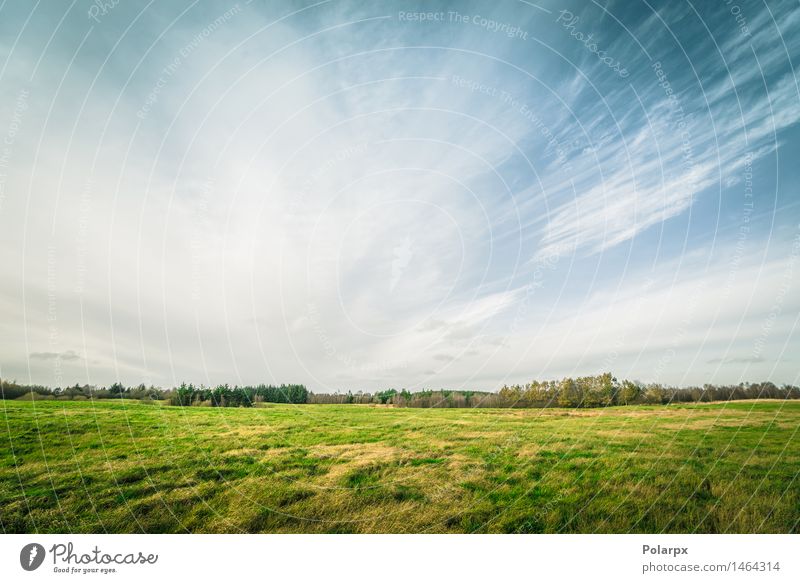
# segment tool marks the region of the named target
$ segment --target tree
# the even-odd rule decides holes
[[[620,387],[618,399],[620,404],[627,405],[638,402],[641,396],[642,390],[641,386],[635,382],[627,380],[623,380]]]
[[[646,386],[644,393],[644,401],[650,404],[659,404],[666,403],[668,399],[667,391],[658,383],[653,383]]]
[[[565,378],[559,383],[558,394],[558,404],[563,407],[575,407],[580,406],[582,399],[578,385],[572,378]]]

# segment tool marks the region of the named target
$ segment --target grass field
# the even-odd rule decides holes
[[[252,409],[184,408],[126,402],[0,402],[0,518],[4,532],[585,532],[799,532],[800,511],[800,401],[770,401],[593,409],[408,409],[353,405],[278,405]]]

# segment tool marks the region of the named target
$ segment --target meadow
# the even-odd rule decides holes
[[[796,533],[800,531],[800,402],[770,400],[572,409],[413,409],[374,405],[295,405],[265,404],[252,408],[175,407],[131,401],[0,401],[0,526],[4,532],[292,533],[616,533],[639,532],[704,533]]]

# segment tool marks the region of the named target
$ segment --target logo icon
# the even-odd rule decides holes
[[[30,543],[23,547],[20,553],[20,563],[23,569],[27,571],[33,571],[40,567],[45,558],[45,550],[43,546],[37,543]]]

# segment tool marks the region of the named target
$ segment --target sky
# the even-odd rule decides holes
[[[680,385],[770,380],[779,384],[800,382],[800,164],[800,7],[796,1],[473,2],[150,2],[0,2],[0,378],[56,386],[79,384],[303,383],[315,392],[436,388],[495,390],[506,384],[611,371],[618,377]]]

